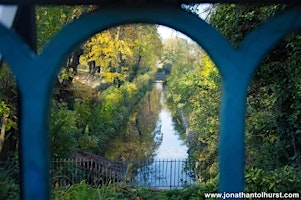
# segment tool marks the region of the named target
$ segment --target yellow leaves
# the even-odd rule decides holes
[[[108,31],[104,31],[104,32],[94,35],[91,39],[84,44],[85,54],[81,56],[80,61],[81,64],[87,66],[90,61],[95,61],[96,66],[100,66],[105,73],[103,75],[108,81],[112,82],[117,76],[120,80],[125,79],[120,77],[120,71],[114,70],[119,73],[112,72],[112,69],[120,67],[127,70],[127,66],[121,66],[121,63],[133,56],[133,53],[128,43],[124,40],[120,39]]]
[[[124,81],[125,79],[126,78],[119,73],[108,73],[104,72],[103,74],[102,72],[102,76],[106,81],[110,82],[119,81]]]
[[[212,77],[213,76],[218,76],[218,71],[211,59],[210,59],[208,55],[204,56],[202,60],[203,62],[202,66],[198,69],[198,73],[201,77],[200,82],[201,85],[204,85],[208,87],[209,88],[213,89],[217,87],[217,84]]]
[[[79,61],[82,66],[88,66],[88,61],[87,56],[82,55],[82,57],[81,55]]]
[[[133,83],[128,83],[126,89],[128,96],[127,94],[128,98],[132,98],[136,93],[138,90],[137,85]]]
[[[89,69],[95,67],[100,67],[100,77],[109,82],[120,83],[119,81],[132,80],[142,73],[152,70],[152,66],[157,62],[160,50],[160,40],[158,35],[157,40],[153,43],[154,35],[157,33],[155,27],[148,25],[139,25],[135,24],[133,25],[126,25],[110,29],[97,34],[90,38],[84,45],[84,53],[80,58],[80,64],[83,66],[90,67]],[[93,62],[93,67],[92,67],[91,62]],[[94,75],[95,71],[92,72]]]
[[[116,105],[117,101],[118,102],[122,101],[123,97],[122,92],[119,90],[114,90],[116,91],[107,94],[106,99],[107,104],[112,104],[114,101]]]
[[[207,77],[212,73],[217,73],[217,69],[211,59],[207,56],[207,55],[203,57],[203,66],[201,74],[203,77]]]
[[[119,40],[119,41],[115,43],[116,47],[115,51],[116,49],[116,51],[119,50],[121,54],[122,58],[123,59],[127,59],[127,57],[131,57],[133,54],[132,50],[130,48],[127,43],[123,40]]]
[[[65,20],[67,17],[68,16],[64,13],[62,13],[61,16],[61,18]]]

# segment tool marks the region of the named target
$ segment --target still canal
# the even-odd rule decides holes
[[[160,144],[154,153],[154,159],[150,163],[145,166],[138,169],[137,175],[135,179],[137,184],[144,187],[160,189],[169,189],[182,188],[188,185],[193,183],[193,179],[191,177],[192,171],[186,170],[189,166],[187,160],[188,155],[187,153],[188,149],[184,142],[181,139],[176,129],[172,120],[172,115],[170,111],[166,105],[165,97],[162,83],[156,83],[154,89],[160,93],[160,111],[158,117],[157,125],[154,131],[155,135],[156,135],[155,140],[159,137]]]
[[[127,176],[132,184],[140,187],[144,187],[160,189],[181,188],[188,184],[192,184],[191,171],[187,170],[190,166],[187,162],[188,155],[187,153],[188,149],[184,142],[182,141],[178,132],[176,129],[172,119],[172,115],[166,104],[163,83],[154,83],[152,88],[140,101],[132,113],[128,122],[123,132],[124,137],[115,140],[110,143],[110,147],[105,156],[113,160],[121,159],[129,164],[129,168]]]
[[[165,159],[179,159],[184,160],[188,157],[187,153],[188,149],[184,142],[183,142],[179,136],[179,134],[175,129],[174,122],[173,124],[171,112],[169,110],[166,105],[165,97],[162,83],[155,83],[156,85],[156,89],[160,92],[161,96],[160,101],[161,109],[159,114],[159,118],[157,124],[161,127],[162,141],[155,153],[155,158],[156,160]]]

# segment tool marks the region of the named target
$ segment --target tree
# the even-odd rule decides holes
[[[162,44],[155,25],[148,25],[134,24],[132,25],[125,25],[110,29],[97,34],[91,38],[84,45],[84,54],[82,55],[80,60],[82,65],[89,66],[89,70],[90,74],[94,74],[96,72],[100,72],[100,76],[107,81],[120,86],[121,83],[125,81],[131,81],[140,74],[150,71],[160,57],[161,53]]]
[[[277,186],[276,180],[278,176],[282,176],[282,185],[291,185],[290,188],[283,187],[281,191],[290,191],[291,188],[300,188],[300,182],[296,181],[290,182],[300,175],[300,160],[301,152],[300,117],[300,57],[301,37],[296,32],[288,36],[267,55],[256,73],[248,90],[246,128],[246,147],[247,181],[249,188],[256,188],[262,191],[267,190],[267,186],[262,185],[262,175],[269,182],[268,190],[273,191],[280,190]],[[210,22],[237,47],[246,34],[270,17],[289,6],[280,5],[264,6],[258,6],[236,5],[232,4],[230,5],[218,5],[214,13],[211,15]],[[262,174],[258,176],[255,174]]]
[[[41,52],[43,48],[56,33],[60,30],[66,25],[74,20],[84,13],[90,12],[96,9],[97,7],[93,5],[87,6],[81,5],[79,6],[45,6],[37,6],[36,11],[37,35],[37,46],[38,52]],[[72,52],[67,60],[63,64],[56,83],[56,87],[54,93],[56,99],[64,101],[69,102],[69,106],[72,107],[74,102],[68,97],[74,95],[70,91],[71,83],[74,77],[77,73],[77,69],[79,62],[79,58],[83,51],[81,47],[79,46]]]
[[[16,149],[18,145],[18,129],[17,124],[18,120],[17,116],[18,102],[18,97],[16,85],[16,82],[13,76],[6,63],[3,63],[0,70],[0,115],[1,121],[0,144],[0,160],[6,160]]]
[[[172,65],[171,73],[168,79],[168,100],[171,105],[176,105],[172,108],[174,116],[180,116],[175,120],[184,125],[185,132],[182,134],[188,143],[189,149],[189,159],[195,164],[194,171],[201,181],[207,181],[217,176],[217,150],[218,128],[218,116],[220,93],[220,78],[217,69],[207,55],[195,44],[179,38],[167,40],[163,60],[163,62]]]

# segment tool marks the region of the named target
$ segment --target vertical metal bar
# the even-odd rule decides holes
[[[219,180],[220,184],[219,187],[220,191],[235,192],[240,192],[244,191],[244,158],[245,154],[244,147],[244,139],[245,117],[245,106],[247,94],[247,89],[249,81],[248,75],[237,72],[232,72],[228,71],[228,76],[223,78],[222,95],[221,118],[219,145],[219,165],[220,171]],[[237,68],[242,64],[238,61],[237,63],[232,62]],[[233,66],[229,66],[229,70]]]
[[[76,180],[79,182],[83,179],[83,173],[81,169],[82,163],[81,162],[81,158],[78,158],[78,162],[79,172],[79,179]]]
[[[46,120],[48,105],[48,85],[45,85],[46,82],[41,82],[39,88],[35,87],[32,91],[27,91],[25,90],[21,91],[21,111],[20,124],[21,130],[20,139],[21,183],[21,199],[29,200],[42,199],[48,199],[49,197],[49,153],[49,146],[47,124],[47,118]],[[35,17],[35,8],[32,6],[20,6],[18,12],[15,23],[14,28],[23,38],[29,45],[33,51],[36,51],[36,40]],[[29,70],[30,69],[29,65],[35,65],[32,63],[27,66]],[[36,77],[34,71],[32,77]],[[29,86],[30,84],[25,83]]]
[[[170,174],[172,173],[172,158],[170,161]],[[169,187],[171,190],[172,179],[171,181],[171,176],[170,176],[169,181]]]
[[[177,162],[178,162],[176,158],[175,160],[175,164],[174,173],[174,177],[173,175],[174,179],[174,186],[176,186],[177,176]]]
[[[160,187],[162,179],[161,181],[162,172],[161,167],[162,160],[160,159],[156,161],[155,160],[156,164],[154,165],[158,166],[156,168],[158,172],[157,171],[155,179],[156,179],[155,187]]]
[[[47,127],[47,119],[48,95],[39,93],[35,96],[25,95],[28,97],[22,99],[21,105],[22,109],[21,120],[21,136],[20,134],[21,142],[21,152],[22,152],[20,156],[21,160],[21,168],[22,180],[21,191],[22,193],[21,198],[25,200],[49,199],[49,142],[48,144],[49,138]],[[30,95],[32,95],[30,91]]]
[[[77,183],[78,175],[78,169],[77,162],[77,158],[73,158],[73,162],[74,170],[73,172],[74,176],[74,183],[76,184]]]
[[[159,179],[160,173],[160,160],[156,160],[158,161],[154,161],[152,165],[154,166],[154,179],[155,179],[154,183],[154,187],[158,187],[158,183],[160,178]]]
[[[184,160],[180,160],[180,165],[179,180],[179,186],[182,187],[184,186],[183,182],[184,183],[183,177],[184,169],[183,171],[184,167]]]
[[[57,158],[56,161],[55,165],[56,169],[59,169],[60,168],[59,163]],[[61,186],[61,177],[59,177],[57,181],[58,181],[58,185]],[[60,173],[61,173],[61,172],[60,171]],[[59,175],[60,175],[60,174],[59,173]]]
[[[74,158],[71,158],[71,160],[72,164],[71,162],[72,170],[72,179],[71,184],[75,184],[76,180],[76,163]]]
[[[176,163],[177,167],[176,165],[177,170],[176,168],[175,180],[175,184],[174,188],[177,188],[179,185],[179,172],[180,174],[179,167],[179,159],[176,160],[177,164]]]
[[[160,169],[159,182],[159,186],[160,188],[163,184],[162,181],[163,183],[163,179],[160,177],[164,176],[161,174],[164,174],[164,159],[160,159]]]
[[[163,164],[162,169],[162,173],[164,173],[165,165],[164,159],[162,160]],[[164,180],[162,178],[161,183],[162,186],[164,184]],[[163,183],[162,184],[162,182],[163,182]]]
[[[179,159],[177,159],[176,162],[176,166],[177,170],[176,168],[175,180],[175,184],[174,188],[177,188],[179,185],[179,178],[178,180],[179,176],[179,172],[180,174],[179,167]]]

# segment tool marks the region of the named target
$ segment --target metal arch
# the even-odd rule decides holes
[[[73,48],[86,40],[94,34],[114,26],[130,23],[152,23],[165,25],[182,32],[196,41],[208,54],[216,64],[222,76],[225,77],[226,70],[235,65],[235,51],[227,40],[211,26],[196,16],[184,10],[177,7],[154,7],[147,6],[143,7],[112,7],[104,8],[98,11],[82,17],[67,26],[52,39],[40,56],[46,58],[54,52],[57,58],[52,59],[53,62],[57,62],[63,59],[66,53],[71,51]],[[236,102],[241,102],[236,112],[238,117],[232,119],[237,119],[235,122],[231,121],[231,126],[220,126],[226,128],[224,132],[227,137],[236,138],[230,143],[226,143],[225,147],[226,151],[225,156],[227,158],[227,152],[236,152],[231,154],[233,162],[224,168],[229,171],[221,174],[226,174],[225,181],[220,187],[224,191],[243,191],[244,175],[244,160],[243,151],[244,147],[243,143],[244,139],[244,121],[240,117],[244,118],[244,99],[237,98],[234,105],[226,105],[234,112],[236,108]],[[52,63],[50,66],[57,66],[56,72],[59,68],[58,63]],[[226,161],[221,163],[221,167],[225,163],[229,163],[226,158]],[[61,46],[61,41],[64,41],[64,46]],[[241,80],[234,77],[236,86],[236,80]],[[237,144],[235,149],[232,143]],[[227,134],[227,132],[232,132],[235,134]],[[244,91],[245,87],[241,87],[241,90]],[[232,124],[238,124],[234,128]],[[228,150],[230,145],[232,151]],[[235,94],[233,91],[229,94]],[[228,176],[228,172],[232,172]],[[225,143],[223,140],[221,144]],[[241,92],[243,95],[245,92]]]
[[[219,167],[220,171],[219,182],[219,191],[236,192],[240,181],[242,187],[244,176],[243,171],[239,170],[244,168],[244,140],[245,118],[245,112],[247,93],[247,88],[255,71],[263,58],[274,46],[278,42],[288,34],[301,29],[301,5],[293,9],[284,11],[281,14],[270,19],[249,33],[241,43],[235,53],[235,57],[233,61],[234,65],[228,62],[223,63],[223,68],[227,69],[223,75],[222,73],[222,97],[220,115],[220,129],[219,152]],[[239,190],[243,191],[243,187]]]
[[[29,62],[31,61],[29,60],[34,60],[36,55],[33,53],[19,36],[15,34],[2,24],[0,22],[0,50],[1,54],[5,57],[7,61],[11,66],[12,70],[14,71],[15,75],[22,76],[19,72],[18,68],[19,68],[20,63]]]
[[[241,43],[239,47],[239,51],[243,54],[248,61],[250,70],[255,71],[258,64],[264,57],[275,45],[277,43],[282,39],[288,34],[301,29],[301,4],[299,7],[295,7],[291,9],[278,14],[278,15],[264,23],[249,33],[246,37]],[[252,59],[250,56],[247,55],[252,55]]]
[[[49,88],[51,88],[50,81],[51,79],[45,71],[42,64],[38,62],[38,56],[32,52],[28,45],[17,35],[3,26],[4,25],[0,25],[0,51],[12,70],[12,71],[16,78],[18,88],[20,93],[21,105],[19,128],[20,132],[20,145],[21,151],[20,158],[22,171],[21,172],[21,178],[22,182],[21,186],[23,199],[48,199],[49,195],[49,190],[48,186],[49,182],[49,151],[48,126],[47,122],[48,116]]]
[[[285,35],[301,27],[301,7],[288,11],[283,15],[275,18],[250,33],[242,43],[238,50],[234,50],[228,42],[215,30],[209,25],[195,16],[177,7],[146,7],[109,7],[82,17],[64,28],[51,41],[39,57],[33,54],[19,38],[4,27],[0,25],[0,51],[8,62],[16,76],[21,93],[22,105],[21,139],[23,175],[22,185],[23,189],[23,199],[49,199],[48,181],[49,157],[47,121],[47,108],[50,92],[51,84],[59,69],[61,62],[71,50],[94,34],[110,27],[128,23],[155,23],[169,26],[183,32],[201,45],[215,62],[221,73],[223,82],[219,152],[220,171],[219,190],[223,192],[238,192],[243,191],[244,175],[244,133],[245,103],[248,84],[261,59],[273,45]],[[262,41],[259,49],[257,51],[256,41]],[[277,28],[276,37],[269,37]],[[279,21],[285,25],[278,28]],[[30,78],[25,72],[30,71]]]
[[[253,74],[260,62],[262,58],[275,43],[287,34],[291,32],[299,27],[298,23],[283,27],[276,37],[269,37],[274,30],[273,27],[278,27],[279,18],[283,24],[293,20],[298,21],[300,7],[288,12],[281,17],[276,17],[252,32],[245,39],[238,50],[234,50],[229,42],[218,32],[208,24],[196,16],[177,7],[115,7],[113,8],[106,8],[99,11],[83,17],[66,28],[53,39],[42,54],[43,55],[53,51],[63,38],[69,46],[65,46],[66,49],[60,49],[62,52],[73,48],[75,38],[70,38],[67,42],[64,34],[69,35],[73,33],[81,27],[81,31],[82,37],[77,37],[78,43],[82,42],[92,35],[98,32],[117,25],[131,23],[153,23],[165,25],[173,28],[184,33],[194,40],[206,51],[216,64],[221,74],[223,81],[223,95],[221,112],[220,153],[220,191],[243,191],[244,175],[244,130],[245,104],[248,85]],[[261,37],[266,43],[261,40],[262,51],[258,50],[258,46],[254,45]],[[100,23],[99,19],[107,19]],[[243,62],[246,67],[241,67]],[[253,52],[256,47],[256,53]]]
[[[144,23],[159,24],[168,26],[182,32],[190,37],[198,43],[210,56],[216,63],[220,66],[234,56],[234,51],[230,43],[218,32],[210,25],[193,14],[177,7],[156,7],[152,6],[138,7],[121,7],[109,7],[101,9],[98,11],[81,17],[65,27],[56,35],[44,49],[40,56],[47,57],[55,51],[57,58],[52,60],[61,60],[64,55],[64,52],[69,52],[77,45],[85,41],[94,34],[112,27],[124,24],[135,23]],[[60,42],[64,40],[64,45]]]

